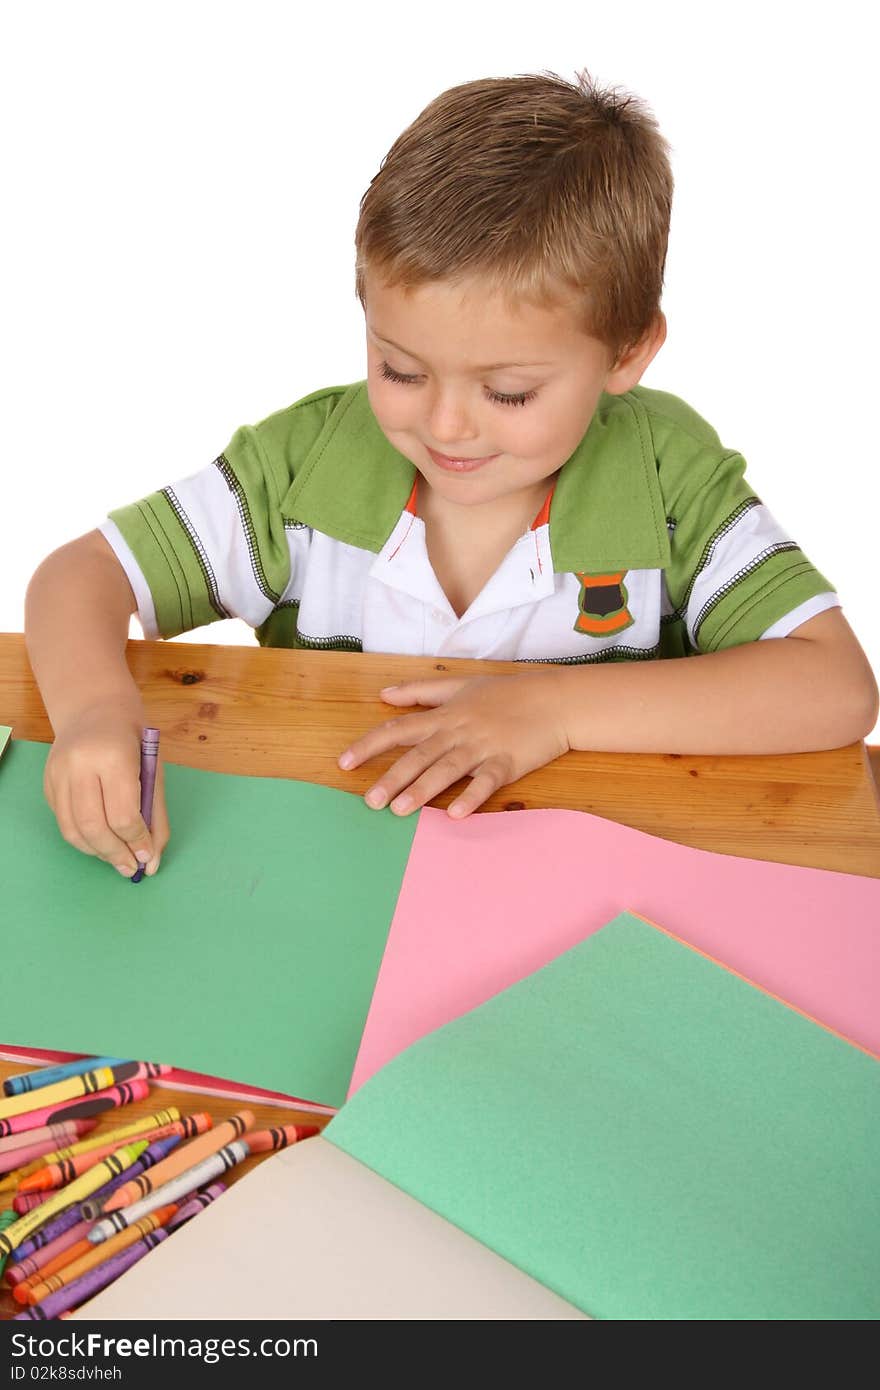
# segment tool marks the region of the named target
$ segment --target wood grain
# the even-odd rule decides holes
[[[549,806],[584,810],[681,843],[713,851],[880,877],[880,804],[864,743],[840,749],[795,755],[715,756],[573,752],[497,792],[485,805],[486,812]],[[452,661],[366,654],[303,652],[232,646],[131,641],[127,650],[129,665],[143,693],[148,721],[162,729],[162,757],[171,762],[223,772],[302,779],[362,794],[394,757],[390,754],[348,774],[338,768],[336,758],[355,737],[390,715],[377,695],[381,686],[434,675],[505,673],[522,669],[511,663]],[[27,660],[22,634],[0,634],[0,722],[11,724],[18,737],[47,741],[53,736]],[[446,807],[454,794],[453,788],[431,803]]]

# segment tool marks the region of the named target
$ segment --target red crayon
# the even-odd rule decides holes
[[[57,1123],[72,1119],[88,1118],[113,1108],[123,1106],[133,1101],[145,1098],[149,1092],[149,1082],[143,1078],[113,1086],[95,1093],[89,1097],[55,1106],[27,1112],[0,1120],[0,1135],[7,1135],[51,1123]]]
[[[13,1210],[22,1215],[36,1207],[40,1206],[51,1194],[48,1192],[41,1192],[37,1193],[18,1194],[13,1197],[11,1205]]]

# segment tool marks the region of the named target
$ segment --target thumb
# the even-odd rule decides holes
[[[170,838],[170,829],[165,795],[164,774],[164,763],[160,760],[158,768],[152,810],[150,836],[152,843],[152,854],[146,865],[146,875],[151,876],[158,869],[161,856]]]

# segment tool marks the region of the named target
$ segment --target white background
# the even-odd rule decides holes
[[[353,291],[353,235],[359,200],[393,139],[443,88],[471,79],[552,70],[569,79],[584,66],[602,83],[634,91],[650,105],[670,143],[676,187],[664,302],[670,336],[643,383],[685,397],[748,462],[751,484],[840,593],[847,617],[880,673],[880,626],[872,561],[877,548],[878,454],[873,416],[878,311],[876,54],[861,26],[866,4],[701,4],[553,0],[311,5],[254,0],[238,3],[6,0],[0,11],[0,106],[3,188],[0,324],[0,630],[21,631],[26,580],[45,554],[121,505],[211,462],[235,431],[319,387],[346,383],[365,375],[362,314]],[[245,625],[227,621],[189,635],[191,640],[253,642]]]

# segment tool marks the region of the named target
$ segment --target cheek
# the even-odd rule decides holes
[[[552,419],[536,413],[533,406],[527,404],[522,407],[495,407],[495,414],[502,417],[495,422],[494,435],[500,442],[507,442],[507,451],[525,457],[541,458],[545,455],[555,453],[558,432]]]
[[[411,402],[407,399],[406,388],[372,377],[368,381],[368,397],[371,408],[382,428],[387,432],[405,430],[410,427],[415,417],[415,411]]]
[[[568,458],[580,442],[590,422],[590,413],[584,411],[582,402],[578,401],[575,408],[568,402],[543,401],[532,406],[527,405],[520,410],[511,409],[511,414],[517,415],[517,431],[523,453],[536,459],[557,459],[561,462]]]

